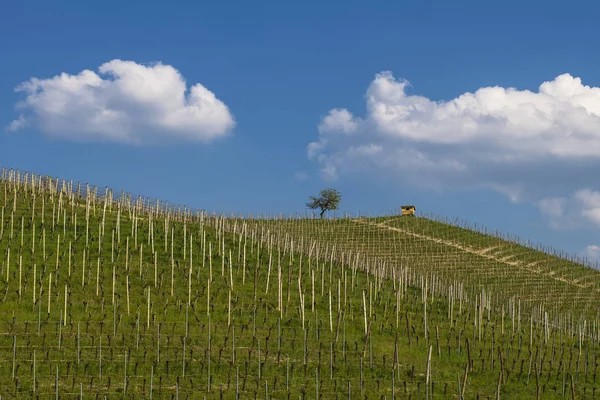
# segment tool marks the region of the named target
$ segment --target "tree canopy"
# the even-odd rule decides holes
[[[329,210],[337,210],[342,197],[340,192],[331,188],[321,190],[318,196],[309,196],[310,200],[306,205],[309,209],[321,209],[320,216],[322,218],[325,212]]]

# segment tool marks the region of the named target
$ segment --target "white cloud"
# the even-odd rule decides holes
[[[344,109],[332,109],[328,114],[322,121],[319,126],[319,132],[340,132],[350,134],[356,131],[358,125],[358,121],[352,117],[351,113]]]
[[[539,201],[539,207],[541,212],[549,217],[554,218],[560,218],[564,217],[566,210],[567,199],[563,198],[549,198]]]
[[[22,115],[19,115],[18,119],[12,121],[6,128],[9,131],[13,132],[23,128],[29,125],[29,124],[26,118],[21,114]]]
[[[593,262],[599,262],[600,260],[600,246],[594,245],[588,245],[584,251],[584,256],[589,260]]]
[[[600,191],[588,189],[581,189],[567,196],[542,199],[538,204],[541,213],[549,219],[550,225],[556,229],[569,229],[590,226],[600,227]]]
[[[582,206],[577,215],[589,221],[600,223],[600,206],[594,206],[600,195],[591,189],[586,192],[579,189],[592,187],[600,170],[600,88],[585,86],[579,78],[564,74],[540,85],[537,91],[498,87],[483,87],[473,93],[466,93],[447,101],[434,101],[426,97],[406,94],[407,81],[397,80],[387,71],[375,76],[366,93],[366,116],[360,119],[342,107],[332,110],[320,122],[318,139],[308,145],[308,157],[317,162],[323,174],[332,178],[349,174],[385,177],[397,183],[444,188],[487,188],[501,192],[513,201],[527,201],[537,204],[546,215],[552,215],[562,203],[551,202],[577,192],[575,201]]]
[[[579,191],[575,193],[575,197],[577,201],[581,204],[581,214],[588,219],[594,223],[600,226],[600,192],[586,189]]]
[[[228,134],[235,125],[234,119],[227,106],[202,84],[196,83],[188,88],[184,79],[176,68],[159,63],[146,65],[116,59],[101,65],[96,72],[85,70],[74,76],[66,73],[46,79],[31,78],[14,89],[27,97],[16,106],[25,113],[10,123],[7,129],[16,130],[28,125],[36,126],[45,134],[82,141],[111,141],[138,144],[153,144],[174,141],[189,141],[208,142]]]

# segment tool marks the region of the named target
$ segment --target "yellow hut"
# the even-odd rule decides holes
[[[402,216],[410,215],[414,215],[416,210],[416,207],[413,205],[404,205],[402,206],[401,207],[401,212]]]

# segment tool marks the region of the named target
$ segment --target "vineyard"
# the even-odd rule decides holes
[[[391,216],[328,219],[298,218],[259,218],[215,215],[66,181],[4,169],[0,182],[0,395],[2,399],[30,398],[49,399],[470,399],[600,398],[600,380],[597,375],[600,352],[599,299],[600,273],[574,259],[568,259],[488,233],[429,218]]]

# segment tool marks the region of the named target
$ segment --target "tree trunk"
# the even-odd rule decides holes
[[[322,209],[320,213],[320,218],[323,218],[323,216],[326,210],[324,209]]]

